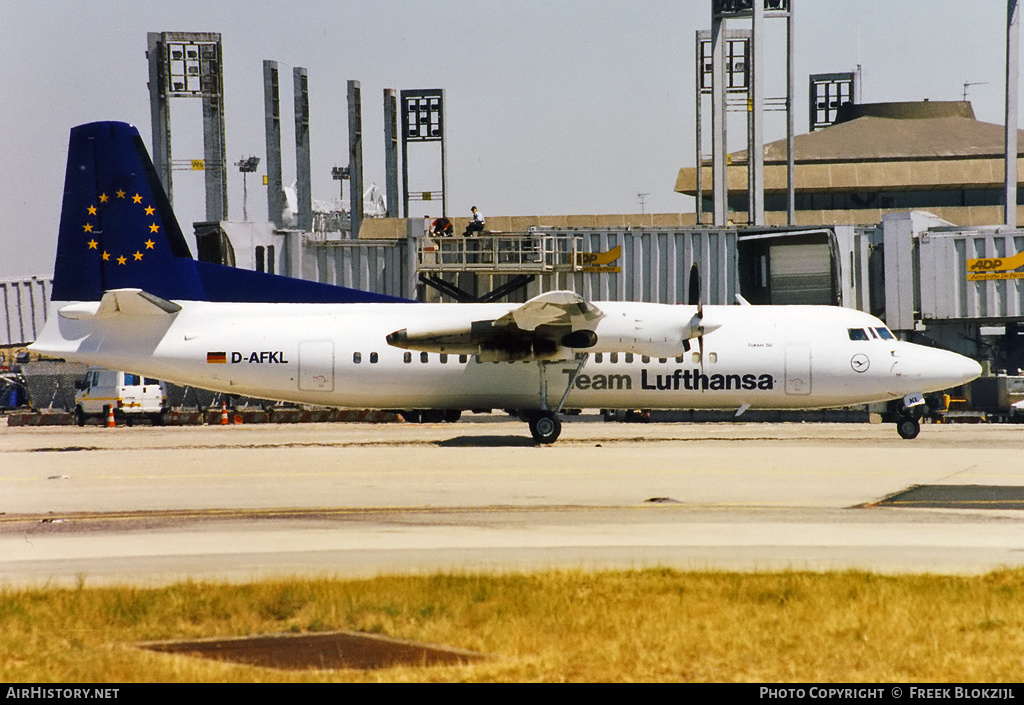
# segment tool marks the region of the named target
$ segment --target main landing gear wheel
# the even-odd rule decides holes
[[[541,444],[548,444],[553,443],[558,439],[561,429],[561,423],[556,414],[550,411],[536,411],[530,413],[528,420],[531,433],[536,443]]]
[[[920,423],[918,419],[911,417],[907,418],[901,418],[896,422],[897,431],[901,438],[909,440],[917,437],[920,432]]]

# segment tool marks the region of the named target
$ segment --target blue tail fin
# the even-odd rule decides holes
[[[404,301],[396,298],[368,292],[196,261],[192,256],[137,129],[127,123],[99,122],[74,127],[71,132],[52,295],[54,301],[98,301],[106,290],[137,287],[167,300],[309,303],[356,303]]]

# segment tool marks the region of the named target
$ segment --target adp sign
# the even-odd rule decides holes
[[[599,272],[616,273],[621,272],[621,267],[610,265],[621,257],[621,246],[617,246],[608,251],[597,253],[577,253],[576,265],[579,270],[585,272]]]
[[[1010,257],[968,259],[966,264],[968,281],[1024,279],[1024,272],[1013,271],[1024,265],[1024,251]]]

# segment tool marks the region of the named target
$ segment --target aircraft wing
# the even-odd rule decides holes
[[[534,331],[543,326],[569,327],[571,331],[603,317],[603,313],[594,305],[586,301],[576,293],[567,291],[554,291],[538,295],[517,308],[494,321],[494,326],[512,326],[524,331]]]
[[[478,355],[487,360],[513,360],[557,357],[560,348],[585,348],[594,344],[596,336],[592,329],[604,315],[601,310],[573,292],[553,291],[539,295],[496,319],[458,322],[442,325],[430,324],[423,326],[410,325],[387,336],[387,343],[396,347],[431,352]]]

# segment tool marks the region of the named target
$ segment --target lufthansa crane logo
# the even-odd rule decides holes
[[[867,355],[859,353],[852,357],[850,363],[853,370],[858,373],[866,372],[870,366],[870,361]]]

